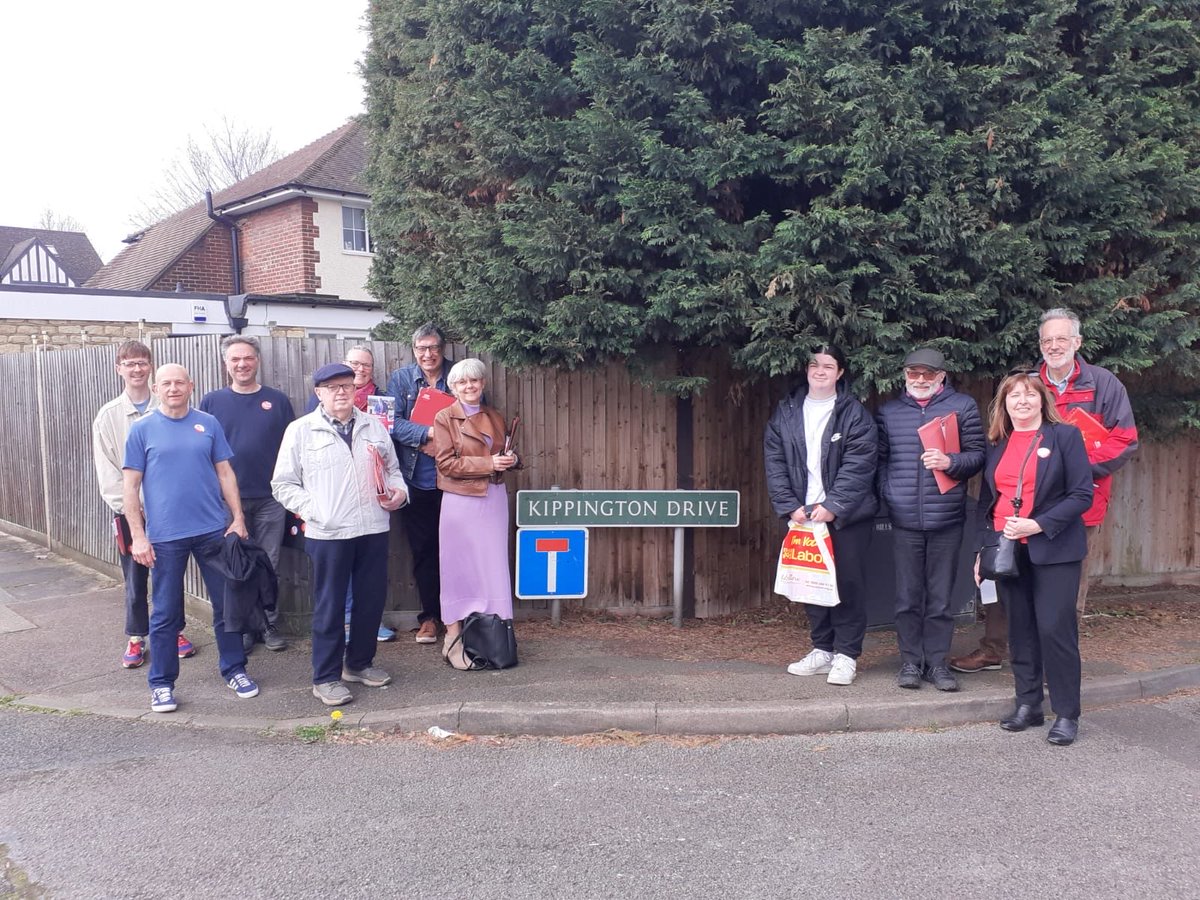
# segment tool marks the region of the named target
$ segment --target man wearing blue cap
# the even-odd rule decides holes
[[[387,565],[390,513],[406,503],[407,491],[389,433],[376,417],[355,409],[354,370],[341,362],[321,366],[313,375],[314,390],[319,403],[315,410],[291,423],[284,435],[271,484],[274,498],[305,521],[305,548],[312,563],[313,620],[312,627],[313,695],[327,706],[338,706],[354,699],[344,681],[379,688],[391,682],[391,675],[372,664],[387,591]],[[344,602],[349,587],[354,598],[348,641],[344,627]]]

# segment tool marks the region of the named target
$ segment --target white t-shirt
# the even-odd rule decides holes
[[[817,400],[807,396],[803,403],[803,413],[806,449],[807,488],[805,500],[805,505],[822,503],[827,496],[821,470],[822,446],[822,438],[830,423],[837,397],[835,395],[823,400]]]

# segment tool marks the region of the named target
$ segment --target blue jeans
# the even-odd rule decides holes
[[[150,618],[150,664],[148,678],[150,687],[173,687],[179,673],[177,636],[184,626],[183,588],[186,565],[193,551],[212,542],[222,543],[224,531],[218,531],[153,544],[155,559],[153,570],[153,607]],[[234,674],[245,671],[246,658],[240,633],[225,632],[223,612],[225,577],[210,564],[195,557],[209,594],[221,676],[227,680]]]

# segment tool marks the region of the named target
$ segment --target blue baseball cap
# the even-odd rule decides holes
[[[333,379],[343,377],[354,378],[354,371],[348,366],[343,363],[329,363],[315,370],[313,377],[313,385],[318,386]]]

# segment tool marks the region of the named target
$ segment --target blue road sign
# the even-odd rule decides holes
[[[519,528],[517,532],[516,577],[516,596],[523,599],[573,599],[587,597],[588,532],[587,528]]]

